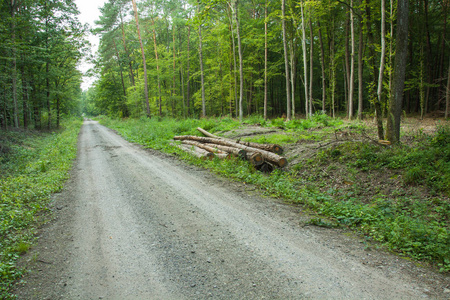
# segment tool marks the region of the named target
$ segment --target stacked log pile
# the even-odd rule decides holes
[[[206,136],[204,137],[188,135],[182,136],[175,136],[174,139],[183,142],[178,147],[183,150],[203,159],[211,159],[215,157],[221,158],[238,157],[247,160],[256,167],[255,168],[264,172],[271,172],[276,167],[282,168],[287,166],[287,159],[279,155],[283,153],[283,150],[281,146],[274,144],[262,144],[239,141],[241,140],[235,141],[217,136],[210,133],[201,128],[196,129]]]

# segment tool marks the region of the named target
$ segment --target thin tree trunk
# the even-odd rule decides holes
[[[117,46],[115,41],[113,39],[113,42],[115,49],[117,59],[120,71],[121,80],[123,91],[124,96],[126,97],[126,90],[123,75],[122,67],[120,63],[120,58]]]
[[[233,55],[234,71],[233,75],[234,79],[234,87],[235,107],[236,113],[235,111],[236,118],[239,114],[239,108],[237,92],[237,85],[238,87],[237,79],[237,75],[236,77],[237,71],[236,51],[236,50],[234,34],[233,20],[232,19],[230,20],[231,34],[232,43]]]
[[[293,119],[295,119],[295,93],[296,67],[296,63],[295,52],[296,52],[294,43],[293,39],[292,39],[289,44],[290,60],[290,72],[291,92],[291,112],[292,110],[291,117]]]
[[[351,20],[350,13],[349,16],[346,22],[345,27],[345,58],[344,63],[343,65],[345,74],[343,75],[345,84],[344,85],[345,89],[344,91],[347,117],[350,117],[349,103],[350,104],[348,96],[350,88],[349,82],[350,74],[350,61],[349,36],[350,18]],[[348,8],[349,13],[351,11],[351,8]]]
[[[190,36],[191,28],[189,24],[188,27],[187,46],[187,79],[186,88],[187,108],[187,115],[189,118],[190,114]]]
[[[445,118],[447,119],[449,117],[450,109],[450,64],[449,62],[448,75],[447,83],[446,94],[446,103]]]
[[[363,44],[363,25],[362,16],[360,19],[359,44],[358,55],[358,119],[361,120],[363,119],[363,65],[363,51],[364,53]]]
[[[377,92],[378,102],[381,104],[383,100],[383,78],[385,66],[386,54],[386,41],[385,43],[386,37],[386,19],[385,14],[386,16],[385,0],[381,0],[381,53],[380,66],[378,80],[378,85]]]
[[[326,111],[326,82],[325,63],[325,53],[323,41],[322,32],[320,22],[318,22],[319,36],[320,47],[321,53],[321,64],[322,84],[322,112],[325,113]]]
[[[409,1],[398,1],[397,8],[397,22],[396,45],[396,53],[394,63],[394,67],[393,90],[392,97],[389,102],[389,112],[387,124],[387,139],[393,143],[396,143],[400,141],[400,125],[402,108],[402,104],[405,82],[405,77],[407,62],[409,14]]]
[[[310,11],[309,23],[310,37],[310,60],[309,65],[310,69],[309,88],[309,95],[310,99],[309,100],[309,115],[312,116],[313,110],[313,62],[314,42],[312,24],[312,19],[311,21],[312,15]]]
[[[150,118],[151,117],[148,97],[147,70],[145,56],[144,48],[142,40],[140,31],[138,13],[136,4],[135,0],[132,0],[132,2],[134,13],[137,29],[138,36],[140,44],[142,57],[143,61],[144,77],[144,91],[145,95],[146,113],[148,118]]]
[[[287,109],[287,115],[286,119],[288,122],[291,118],[291,103],[290,78],[289,64],[288,53],[287,45],[286,26],[286,22],[285,18],[286,18],[285,12],[286,0],[282,0],[282,23],[283,41],[284,53],[285,67],[286,87]]]
[[[14,127],[18,128],[19,126],[18,112],[17,93],[17,74],[16,43],[16,18],[15,14],[16,10],[16,0],[11,0],[11,17],[12,45],[13,43],[12,50],[12,87],[13,109],[13,113]]]
[[[268,10],[267,6],[268,6],[267,0],[266,0],[265,5],[265,19],[264,23],[265,33],[265,48],[264,52],[265,57],[264,64],[264,120],[267,120],[267,88],[268,90],[267,83],[267,72],[268,52],[268,22],[267,18]]]
[[[176,54],[175,35],[175,26],[174,24],[172,29],[173,33],[173,83],[172,81],[173,88],[172,99],[173,107],[177,107],[175,105],[176,85]],[[174,110],[173,108],[172,114],[174,114]]]
[[[308,68],[307,56],[306,45],[306,35],[304,17],[304,12],[303,5],[304,7],[304,3],[303,0],[300,4],[301,11],[302,31],[302,45],[303,55],[304,75],[304,81],[305,101],[305,108],[306,118],[309,118],[310,114],[309,113],[309,98],[308,87],[309,89],[308,80],[307,70]]]
[[[239,106],[239,119],[241,123],[243,119],[243,87],[244,83],[243,68],[243,58],[241,40],[240,34],[240,30],[238,14],[238,0],[234,0],[232,1],[233,5],[233,11],[234,17],[236,24],[236,31],[238,43],[239,65],[240,81],[240,85]]]
[[[203,58],[202,47],[202,43],[201,22],[199,25],[199,55],[201,75],[201,86],[202,106],[202,117],[206,117],[206,103],[205,96],[204,77]],[[200,2],[198,2],[198,11],[200,11]]]
[[[156,34],[155,25],[153,17],[151,18],[152,22],[152,29],[154,45],[155,56],[157,72],[158,93],[159,103],[159,116],[162,116],[162,103],[161,88],[161,84],[159,66],[159,60],[157,47],[156,38]]]
[[[134,87],[135,85],[134,72],[133,73],[132,63],[130,59],[128,50],[127,50],[125,38],[125,33],[123,19],[122,12],[120,11],[121,26],[122,36],[122,40],[124,48],[125,53],[128,61],[129,65],[130,74],[129,74],[131,85],[132,86]]]
[[[353,119],[353,112],[354,108],[353,107],[354,81],[354,65],[355,43],[354,25],[353,6],[353,0],[351,0],[350,3],[351,6],[350,11],[350,18],[351,40],[351,45],[350,64],[350,68],[349,89],[348,100],[349,102],[349,119]]]

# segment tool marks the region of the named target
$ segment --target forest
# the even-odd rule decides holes
[[[166,116],[178,118],[218,116],[243,117],[257,114],[265,117],[306,118],[317,112],[351,119],[373,117],[377,119],[379,139],[384,139],[386,129],[382,121],[400,120],[400,115],[415,114],[422,118],[430,114],[448,117],[450,58],[447,23],[449,7],[449,0],[391,1],[382,0],[264,1],[244,1],[200,0],[196,1],[158,0],[148,1],[108,0],[101,9],[101,15],[92,31],[100,37],[100,48],[92,60],[95,66],[89,73],[97,78],[93,86],[82,93],[80,86],[83,74],[76,68],[83,57],[88,55],[85,37],[89,29],[77,20],[78,11],[73,0],[11,1],[1,1],[0,46],[0,126],[47,128],[58,127],[61,116],[69,114],[108,115],[116,117]]]

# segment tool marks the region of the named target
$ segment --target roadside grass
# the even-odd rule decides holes
[[[331,228],[341,226],[352,228],[374,241],[403,256],[431,263],[442,272],[450,272],[450,158],[450,128],[448,124],[438,127],[435,133],[425,134],[421,131],[407,134],[408,143],[392,146],[379,145],[368,139],[351,139],[319,149],[314,156],[283,170],[277,170],[268,175],[255,170],[252,166],[239,159],[203,161],[181,151],[170,143],[174,135],[197,134],[196,127],[202,127],[211,132],[235,130],[241,126],[236,120],[215,118],[197,120],[147,119],[118,121],[104,118],[101,123],[116,130],[130,141],[169,153],[175,153],[182,158],[196,165],[208,168],[223,176],[249,184],[256,184],[266,195],[282,198],[287,201],[304,205],[320,217],[312,219],[309,224]],[[312,119],[286,122],[282,119],[267,121],[257,117],[246,119],[243,124],[257,124],[261,126],[282,128],[286,134],[272,134],[246,139],[258,142],[288,144],[307,139],[318,142],[340,132],[356,136],[366,136],[375,130],[357,122],[345,123],[339,119],[333,119],[324,115],[315,115]]]
[[[25,271],[16,267],[16,262],[20,255],[28,251],[33,242],[36,228],[48,218],[43,212],[47,210],[51,194],[60,191],[68,177],[68,172],[72,166],[77,150],[76,144],[79,130],[82,123],[80,119],[65,120],[62,124],[63,129],[57,132],[45,133],[30,131],[10,131],[0,133],[0,144],[2,148],[0,155],[0,299],[8,299],[14,297],[9,294],[15,280],[20,279]]]

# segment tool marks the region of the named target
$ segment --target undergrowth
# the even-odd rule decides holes
[[[155,118],[123,121],[104,119],[102,123],[117,130],[128,140],[169,153],[174,153],[196,165],[206,167],[223,176],[249,184],[255,184],[268,195],[282,198],[288,201],[305,205],[321,215],[328,217],[330,221],[317,220],[311,224],[327,225],[327,227],[346,226],[356,229],[369,238],[379,242],[396,252],[418,260],[426,260],[438,266],[441,272],[450,272],[450,243],[449,220],[450,204],[448,200],[450,171],[450,127],[440,127],[435,134],[427,135],[423,133],[413,136],[413,144],[384,147],[369,141],[363,142],[345,142],[318,152],[314,158],[285,170],[277,170],[268,175],[257,171],[247,163],[237,159],[204,161],[182,152],[170,143],[174,135],[197,134],[196,127],[202,127],[211,132],[236,130],[241,125],[236,121],[229,119],[175,120]],[[354,123],[345,126],[340,119],[333,119],[324,115],[315,115],[312,119],[286,122],[281,119],[267,121],[254,117],[244,120],[245,124],[258,124],[262,126],[283,128],[289,138],[282,138],[277,134],[254,138],[255,141],[267,143],[291,143],[300,137],[307,135],[312,139],[343,129],[361,133],[367,131],[362,124]],[[398,172],[405,189],[419,185],[429,192],[424,197],[403,193],[395,190],[389,194],[378,192],[357,194],[358,185],[352,182],[350,188],[346,189],[333,188],[326,173],[327,165],[329,170],[345,168],[345,176],[351,176],[353,181],[357,181],[359,176],[367,172]]]
[[[64,183],[68,178],[68,172],[76,155],[76,146],[78,133],[81,125],[81,120],[65,120],[62,125],[63,130],[51,133],[42,133],[27,131],[18,132],[12,131],[0,133],[0,144],[2,149],[0,156],[0,299],[6,299],[11,298],[10,292],[13,282],[21,277],[24,271],[16,267],[16,262],[20,255],[28,250],[33,241],[33,236],[36,227],[44,221],[42,212],[46,210],[51,194],[60,191]]]

